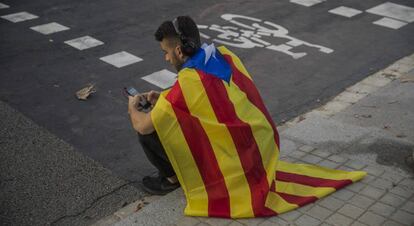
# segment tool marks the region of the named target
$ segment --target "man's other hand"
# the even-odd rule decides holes
[[[151,90],[150,92],[146,93],[146,97],[148,102],[151,103],[151,104],[153,107],[156,103],[160,95],[160,92],[155,91]]]

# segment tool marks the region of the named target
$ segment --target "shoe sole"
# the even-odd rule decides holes
[[[148,193],[154,195],[158,195],[163,196],[177,189],[179,186],[171,190],[166,191],[164,192],[156,190],[153,190],[149,188],[142,184],[141,183],[141,188]]]

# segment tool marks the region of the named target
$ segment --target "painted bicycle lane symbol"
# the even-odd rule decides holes
[[[300,59],[308,54],[305,52],[295,52],[292,50],[294,47],[305,46],[318,49],[321,53],[330,54],[335,50],[319,45],[310,43],[288,35],[289,31],[281,25],[255,18],[236,14],[224,14],[220,17],[233,25],[231,26],[222,26],[214,24],[210,25],[198,25],[201,37],[206,39],[210,39],[214,42],[230,46],[241,48],[256,48],[254,47],[264,48],[286,54],[290,56],[294,59]],[[276,38],[286,40],[286,42],[281,44],[273,44],[262,39],[266,37],[266,40],[273,37]],[[202,32],[204,29],[218,33],[216,37],[212,37]]]

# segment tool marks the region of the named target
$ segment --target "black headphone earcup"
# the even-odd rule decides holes
[[[195,43],[190,40],[184,38],[183,40],[182,38],[182,41],[184,53],[191,56],[192,55],[195,53],[195,49],[196,49]]]
[[[194,48],[193,48],[189,45],[188,44],[185,48],[185,51],[187,55],[192,55],[194,52]]]

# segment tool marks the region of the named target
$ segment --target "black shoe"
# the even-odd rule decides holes
[[[142,181],[143,183],[143,189],[149,193],[155,195],[164,195],[176,189],[180,186],[179,182],[173,183],[170,182],[167,178],[159,176],[155,177],[145,176]]]

